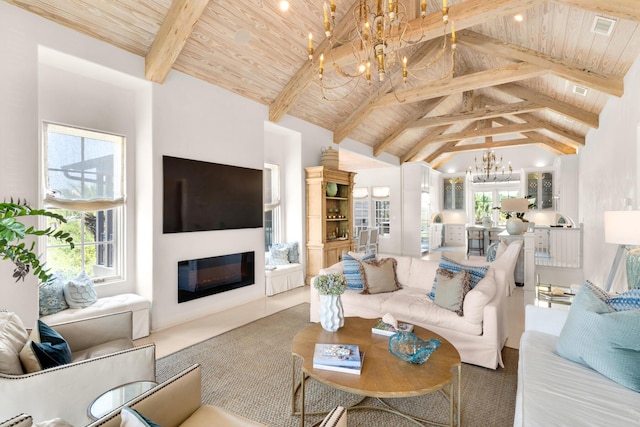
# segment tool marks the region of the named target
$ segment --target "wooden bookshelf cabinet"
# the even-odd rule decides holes
[[[353,240],[351,234],[353,229],[352,206],[352,194],[355,173],[344,171],[323,166],[306,167],[306,227],[307,243],[306,247],[307,261],[307,284],[312,277],[318,274],[320,269],[325,268],[340,261],[343,253],[353,249]],[[327,185],[334,182],[337,186],[337,193],[333,196],[327,195]]]

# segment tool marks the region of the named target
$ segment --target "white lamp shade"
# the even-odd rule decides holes
[[[634,211],[604,211],[605,242],[609,243],[625,245],[640,245],[640,210]]]
[[[505,212],[528,212],[529,200],[524,198],[509,198],[501,200],[501,210]]]

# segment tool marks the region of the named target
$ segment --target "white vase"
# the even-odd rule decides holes
[[[344,325],[344,314],[340,296],[328,295],[320,295],[320,322],[324,330],[332,332],[336,331]]]
[[[507,232],[511,235],[519,235],[523,234],[526,230],[526,224],[521,219],[512,217],[507,220],[506,224],[506,228]]]

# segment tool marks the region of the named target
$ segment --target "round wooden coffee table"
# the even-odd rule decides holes
[[[301,426],[304,426],[305,408],[304,384],[307,377],[311,377],[331,387],[362,396],[382,398],[394,398],[420,396],[441,390],[450,403],[450,423],[445,424],[402,414],[387,405],[388,411],[410,418],[418,424],[423,423],[439,425],[460,425],[460,404],[461,358],[456,348],[444,338],[428,330],[415,326],[413,332],[419,337],[426,340],[433,338],[439,339],[442,344],[424,364],[412,364],[399,359],[389,352],[388,347],[389,337],[372,333],[371,329],[377,320],[347,317],[343,327],[335,332],[325,331],[319,323],[310,325],[295,336],[292,345],[293,384],[292,393],[292,413],[301,415]],[[356,344],[365,355],[360,375],[351,374],[313,368],[313,356],[316,343]],[[302,358],[302,379],[298,385],[295,381],[295,358]],[[301,396],[301,407],[299,412],[295,409],[296,392],[299,387]],[[444,391],[447,385],[451,386],[449,392]],[[380,411],[385,408],[374,407]]]

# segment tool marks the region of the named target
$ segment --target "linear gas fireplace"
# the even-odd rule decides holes
[[[180,303],[250,285],[255,284],[255,252],[250,252],[240,253],[178,262],[178,302]]]

